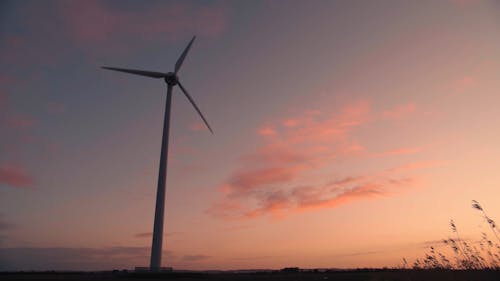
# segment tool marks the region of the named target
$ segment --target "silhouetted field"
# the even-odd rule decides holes
[[[346,271],[308,272],[297,272],[293,273],[279,272],[237,273],[229,273],[225,272],[217,273],[201,273],[196,272],[182,273],[137,273],[119,272],[115,273],[109,272],[89,273],[91,272],[73,273],[41,272],[23,273],[0,273],[0,280],[68,280],[72,281],[101,280],[167,280],[190,281],[204,280],[208,281],[217,280],[225,281],[234,280],[239,280],[244,281],[248,280],[307,281],[311,280],[358,281],[366,280],[371,281],[406,281],[427,280],[431,281],[435,280],[450,281],[496,281],[500,280],[500,270],[348,270]]]

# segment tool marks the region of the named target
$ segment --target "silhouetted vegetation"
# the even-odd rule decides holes
[[[57,272],[53,271],[39,272],[0,272],[0,280],[71,280],[75,281],[92,280],[169,280],[190,281],[203,280],[207,281],[216,280],[226,281],[235,280],[239,281],[280,280],[294,281],[298,280],[309,281],[317,280],[330,281],[360,281],[364,280],[377,281],[414,281],[418,280],[483,281],[500,281],[500,233],[494,220],[488,216],[478,201],[472,200],[472,208],[480,212],[483,219],[493,234],[493,241],[488,234],[483,232],[480,240],[468,242],[461,237],[459,229],[454,221],[450,219],[450,226],[453,236],[442,240],[443,244],[449,247],[453,256],[448,256],[431,246],[423,259],[418,259],[410,266],[405,258],[400,268],[392,268],[372,269],[368,268],[347,270],[329,269],[303,269],[296,267],[287,267],[280,270],[269,270],[215,271],[175,271],[154,273],[137,271],[117,270],[106,272]]]
[[[280,281],[311,281],[315,280],[330,281],[408,281],[427,280],[431,281],[435,280],[444,281],[496,281],[500,280],[500,271],[496,270],[447,270],[421,269],[417,270],[411,269],[359,269],[357,270],[299,270],[299,272],[293,272],[271,271],[247,273],[223,272],[214,272],[210,273],[202,272],[181,272],[159,273],[111,272],[107,272],[91,273],[87,272],[73,273],[42,272],[22,273],[0,273],[0,280],[64,280],[81,281],[92,280],[96,281],[101,280],[132,280],[136,281],[145,280],[160,280],[193,281],[201,280],[208,281],[229,281],[233,280],[238,281],[269,281],[273,280]]]
[[[454,254],[454,257],[448,257],[441,252],[437,251],[434,247],[430,247],[429,252],[425,254],[425,258],[416,260],[413,264],[412,268],[416,270],[422,269],[443,270],[500,270],[500,244],[499,231],[494,220],[488,216],[482,206],[476,200],[472,200],[472,208],[480,212],[485,222],[488,226],[496,239],[494,243],[487,233],[482,232],[481,240],[476,242],[468,242],[460,236],[458,227],[453,220],[450,220],[450,226],[454,237],[443,239],[443,243],[451,248]],[[405,269],[408,265],[407,260],[403,259]]]

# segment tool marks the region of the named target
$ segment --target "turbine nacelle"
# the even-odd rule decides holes
[[[174,86],[178,84],[179,80],[178,81],[178,76],[173,72],[168,72],[165,76],[164,81],[170,86]]]
[[[177,74],[181,67],[196,37],[193,37],[178,59],[175,64],[174,72],[170,72],[166,73],[162,72],[151,71],[132,69],[121,68],[111,67],[107,67],[103,66],[104,69],[122,72],[137,75],[153,78],[163,78],[166,83],[169,87],[169,89],[174,86],[178,85],[180,89],[184,94],[203,120],[209,131],[213,134],[213,131],[205,118],[191,96],[189,95],[187,91],[180,82]]]

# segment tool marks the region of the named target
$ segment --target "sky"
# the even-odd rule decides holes
[[[175,88],[173,97],[167,186],[163,266],[195,270],[299,267],[316,268],[342,268],[396,266],[405,258],[412,261],[423,256],[430,245],[446,251],[440,239],[454,236],[448,222],[453,218],[462,238],[472,243],[489,230],[480,213],[471,208],[471,200],[478,200],[490,217],[500,219],[500,146],[500,110],[500,1],[445,0],[431,1],[25,1],[1,1],[0,7],[0,270],[101,270],[149,265],[149,261],[166,87],[163,81],[99,69],[101,65],[169,72],[193,34],[198,36],[178,75],[216,132],[211,135],[185,97]]]

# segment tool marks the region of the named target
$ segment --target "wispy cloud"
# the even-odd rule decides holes
[[[243,200],[236,200],[227,196],[224,201],[213,206],[208,212],[214,216],[229,219],[238,219],[253,218],[269,214],[276,218],[279,218],[291,213],[324,208],[332,208],[355,201],[389,196],[415,184],[416,180],[413,178],[390,178],[364,177],[350,178],[350,177],[321,185],[311,186],[302,186],[290,188],[282,187],[277,187],[248,195],[245,199],[253,198],[254,204],[250,206],[244,204]]]
[[[12,164],[8,163],[3,163],[5,164],[0,164],[0,184],[2,184],[13,187],[25,188],[33,186],[33,179],[31,175],[29,175],[25,168],[19,165]]]
[[[237,197],[249,194],[255,190],[270,185],[290,182],[291,180],[295,179],[302,169],[298,164],[294,166],[286,167],[284,166],[255,169],[248,171],[239,171],[232,175],[225,186],[223,186],[223,190],[227,192],[230,197]]]
[[[143,43],[166,39],[179,38],[188,34],[197,34],[203,36],[214,36],[223,32],[227,24],[227,8],[216,3],[205,5],[200,5],[190,2],[158,3],[136,6],[132,4],[120,7],[101,1],[91,1],[69,3],[59,2],[55,9],[61,16],[66,25],[68,35],[80,45],[89,46],[117,45],[117,43],[131,37],[138,39]]]
[[[221,2],[201,3],[189,1],[175,2],[152,2],[147,5],[137,2],[121,2],[91,0],[87,1],[53,1],[46,3],[36,2],[26,2],[18,4],[22,13],[17,15],[24,18],[19,28],[34,31],[27,34],[14,31],[9,31],[2,35],[4,45],[0,45],[0,60],[10,66],[10,70],[23,69],[23,80],[33,74],[29,71],[39,71],[41,66],[45,67],[57,65],[66,58],[74,57],[75,52],[87,54],[92,60],[101,55],[111,53],[117,55],[130,54],[133,50],[160,44],[167,45],[171,43],[187,40],[192,34],[211,38],[219,36],[226,30],[228,24],[230,9]]]
[[[385,111],[375,112],[367,99],[360,99],[343,105],[339,108],[329,109],[320,109],[316,108],[304,110],[294,115],[266,122],[257,131],[257,136],[260,143],[253,151],[241,154],[238,165],[218,188],[222,197],[205,212],[215,217],[226,219],[247,219],[268,216],[280,218],[293,213],[335,207],[357,201],[374,199],[394,195],[419,183],[420,177],[414,171],[441,165],[440,161],[419,161],[406,163],[391,167],[380,166],[378,170],[367,172],[361,170],[345,175],[340,175],[331,170],[337,164],[345,160],[358,160],[389,156],[394,157],[417,154],[426,149],[425,145],[394,148],[376,153],[369,151],[356,137],[360,131],[377,122],[387,122],[407,117],[416,112],[417,106],[412,102],[395,106]]]
[[[269,214],[275,217],[281,217],[289,213],[321,208],[330,208],[353,201],[392,195],[394,191],[406,186],[414,185],[416,181],[414,177],[397,175],[394,171],[382,171],[378,174],[349,176],[332,180],[328,178],[318,178],[315,172],[326,167],[335,160],[358,155],[369,155],[353,136],[353,132],[370,122],[371,109],[368,100],[359,100],[349,104],[332,114],[318,110],[307,110],[291,118],[285,118],[278,122],[269,122],[257,132],[263,143],[252,152],[242,155],[240,159],[241,166],[233,171],[227,179],[219,188],[223,195],[222,199],[208,208],[207,213],[220,218],[233,219],[254,218]],[[398,155],[415,152],[419,149],[400,149],[383,153]]]

